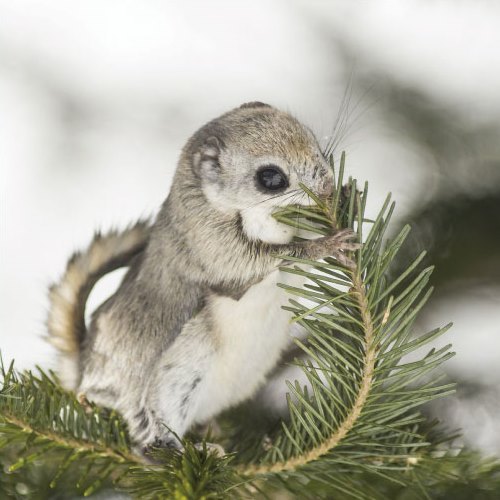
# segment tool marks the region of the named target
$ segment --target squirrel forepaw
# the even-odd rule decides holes
[[[358,234],[350,229],[343,229],[332,235],[326,236],[312,241],[316,248],[316,258],[321,259],[329,257],[333,257],[342,265],[350,269],[354,269],[356,266],[355,262],[349,257],[347,256],[345,252],[358,250],[361,246],[361,244],[353,241],[357,238]]]

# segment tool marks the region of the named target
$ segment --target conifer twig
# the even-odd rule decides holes
[[[330,200],[322,200],[304,188],[313,202],[310,207],[293,207],[275,214],[279,221],[323,235],[342,228],[355,229],[363,246],[351,256],[357,267],[349,270],[330,257],[321,262],[288,258],[293,263],[282,268],[283,272],[299,275],[307,280],[304,286],[279,285],[291,294],[287,309],[308,334],[305,340],[294,340],[305,356],[295,361],[307,379],[307,385],[287,380],[289,416],[276,431],[267,429],[255,438],[264,445],[258,449],[252,443],[247,447],[249,428],[235,421],[233,428],[237,443],[232,455],[217,457],[206,447],[197,447],[189,440],[183,440],[184,450],[155,450],[155,465],[145,463],[131,452],[125,425],[116,413],[94,407],[84,408],[73,395],[64,391],[52,376],[15,373],[12,364],[7,370],[2,366],[3,384],[0,390],[0,465],[13,471],[0,478],[0,489],[14,477],[27,477],[39,458],[58,464],[49,483],[53,489],[72,469],[79,492],[90,495],[110,479],[119,487],[141,498],[217,498],[238,493],[243,488],[262,487],[264,495],[271,487],[286,488],[298,496],[309,494],[312,487],[319,498],[339,494],[345,497],[363,499],[385,498],[383,493],[419,483],[419,494],[429,486],[460,479],[460,470],[484,479],[491,471],[500,471],[498,463],[470,466],[471,455],[453,456],[441,451],[442,459],[434,453],[450,438],[429,427],[419,408],[425,403],[454,392],[453,384],[440,383],[439,377],[428,375],[453,355],[449,345],[420,354],[421,349],[444,333],[449,325],[417,337],[413,336],[413,323],[431,293],[428,284],[432,268],[419,270],[423,255],[406,265],[399,276],[392,276],[390,269],[410,229],[405,228],[389,242],[385,236],[394,207],[388,197],[376,218],[366,218],[367,184],[360,193],[352,179],[343,187],[345,155],[341,156],[340,169],[335,177],[336,195]],[[410,362],[407,355],[419,352]]]
[[[370,312],[368,306],[366,297],[364,287],[359,277],[353,277],[353,287],[350,293],[356,294],[363,319],[365,334],[365,363],[361,382],[356,399],[348,415],[337,429],[323,442],[318,446],[309,450],[303,455],[296,456],[282,462],[276,462],[272,464],[242,466],[239,471],[246,475],[254,475],[284,472],[295,469],[318,459],[322,456],[334,449],[337,444],[349,433],[362,411],[372,385],[373,375],[376,358],[373,343],[373,326]]]

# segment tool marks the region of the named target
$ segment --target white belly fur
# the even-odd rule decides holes
[[[196,413],[198,422],[203,423],[224,409],[238,403],[251,396],[263,382],[266,376],[275,365],[284,349],[290,341],[290,313],[280,307],[287,304],[290,296],[287,292],[276,286],[277,282],[301,286],[304,279],[300,276],[281,272],[277,269],[259,283],[253,286],[237,301],[227,297],[215,297],[210,304],[217,347],[217,351],[203,384],[202,393]]]

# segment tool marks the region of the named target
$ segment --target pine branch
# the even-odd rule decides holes
[[[41,369],[39,377],[29,372],[19,375],[13,370],[13,364],[6,370],[2,363],[1,372],[3,384],[0,394],[0,463],[10,476],[6,476],[0,480],[0,492],[14,494],[18,485],[28,481],[33,472],[30,468],[40,463],[57,463],[56,470],[50,470],[51,475],[47,486],[52,489],[57,488],[64,477],[69,475],[73,481],[75,492],[88,496],[105,486],[114,486],[143,498],[171,497],[182,498],[218,497],[227,489],[238,483],[234,479],[234,473],[228,465],[232,456],[220,458],[206,448],[198,449],[188,441],[184,442],[184,453],[177,450],[154,450],[151,457],[164,465],[145,464],[143,459],[131,453],[125,424],[113,410],[101,409],[86,401],[82,404],[71,394],[63,390],[53,376],[47,376]],[[64,491],[68,489],[68,481],[65,481]],[[37,489],[41,486],[38,478]]]
[[[416,337],[412,334],[415,318],[430,296],[428,283],[432,268],[417,271],[423,254],[394,278],[390,271],[410,229],[405,228],[389,242],[385,237],[394,206],[388,198],[373,221],[365,216],[368,192],[366,184],[360,194],[353,179],[343,188],[344,154],[336,178],[335,197],[326,201],[318,198],[304,186],[313,204],[309,207],[294,207],[277,212],[276,219],[307,231],[326,235],[343,228],[353,228],[364,245],[350,256],[357,265],[351,270],[330,257],[321,262],[287,258],[292,263],[281,270],[307,278],[304,288],[281,285],[291,296],[287,309],[307,333],[307,339],[294,341],[304,354],[294,362],[304,373],[309,384],[287,381],[289,419],[258,425],[240,413],[220,438],[234,454],[219,458],[204,445],[197,447],[188,439],[183,440],[184,450],[157,450],[152,453],[157,465],[146,464],[131,452],[126,427],[117,413],[80,401],[60,387],[53,375],[16,374],[12,366],[2,370],[3,384],[0,393],[0,463],[10,472],[0,478],[0,487],[13,494],[21,479],[41,488],[42,480],[34,473],[43,464],[52,464],[49,487],[57,488],[61,481],[71,482],[86,496],[110,484],[139,498],[212,498],[268,492],[284,488],[297,495],[344,498],[397,498],[406,487],[405,498],[429,498],[428,488],[438,489],[463,480],[465,472],[472,481],[500,492],[499,463],[473,462],[475,455],[450,453],[450,436],[439,434],[420,411],[423,404],[453,392],[453,384],[444,383],[432,372],[453,355],[449,345],[437,350],[429,347],[426,355],[420,352],[447,331],[447,326]]]
[[[282,472],[293,470],[320,458],[338,445],[352,429],[359,417],[366,403],[372,385],[376,358],[373,342],[373,323],[369,310],[363,285],[356,275],[353,279],[353,286],[350,293],[356,294],[363,322],[362,324],[365,331],[365,350],[366,354],[360,382],[356,397],[349,412],[340,424],[325,440],[320,442],[310,450],[304,451],[298,444],[299,454],[285,461],[278,461],[268,465],[249,466],[243,470],[247,475]],[[332,427],[325,419],[325,413],[319,414],[307,400],[301,388],[288,383],[290,390],[303,405],[308,408],[329,427]],[[302,365],[312,385],[320,379],[313,376],[314,367],[311,363],[309,366]],[[308,346],[297,340],[299,346],[314,359],[314,353]],[[316,313],[317,307],[299,314],[301,322],[309,315]],[[300,419],[294,403],[290,402],[291,411]],[[290,434],[290,429],[284,431],[289,435],[291,440],[295,441]],[[328,305],[332,304],[334,300],[329,300]],[[303,419],[302,421],[307,428],[307,423]],[[320,397],[318,393],[318,401]]]
[[[41,460],[53,460],[59,463],[57,472],[50,482],[50,487],[56,487],[58,481],[73,464],[78,463],[81,473],[77,479],[77,487],[85,494],[90,494],[109,478],[117,477],[130,466],[141,461],[129,451],[129,442],[124,424],[115,412],[98,408],[88,402],[83,407],[75,397],[62,389],[56,382],[55,377],[50,377],[40,370],[40,377],[28,372],[18,375],[13,368],[13,364],[6,370],[2,363],[1,369],[3,382],[0,400],[0,449],[10,448],[8,471],[12,473]],[[94,476],[95,471],[99,471],[97,479],[90,482],[86,479]]]
[[[410,280],[410,275],[416,263],[391,283],[386,280],[386,273],[409,231],[405,229],[384,249],[384,237],[394,206],[388,198],[365,240],[363,247],[355,254],[356,269],[352,271],[330,258],[321,263],[293,258],[297,265],[291,268],[283,267],[283,271],[302,275],[310,281],[304,288],[282,286],[293,295],[313,303],[314,307],[292,299],[288,308],[308,333],[307,342],[295,341],[308,357],[306,361],[296,361],[306,375],[310,388],[288,382],[290,419],[272,439],[272,445],[268,451],[255,457],[253,465],[241,465],[240,472],[249,475],[272,475],[287,472],[305,476],[326,467],[332,477],[332,471],[370,472],[391,480],[401,481],[394,472],[403,471],[418,463],[431,446],[417,428],[423,417],[414,408],[453,391],[453,384],[439,385],[422,378],[452,355],[448,349],[432,350],[418,361],[401,362],[404,356],[422,347],[444,333],[448,327],[438,329],[416,339],[411,338],[411,328],[417,312],[423,307],[430,294],[425,290],[430,273],[429,269]],[[362,231],[369,221],[364,217],[367,195],[367,185],[360,194],[353,180],[348,184],[349,200],[342,200],[343,156],[334,199],[326,202],[308,193],[316,205],[306,210],[300,207],[280,212],[277,217],[283,222],[322,234],[328,234],[343,228],[354,228],[362,241]],[[343,478],[328,478],[332,486],[354,493],[348,479]],[[404,283],[405,287],[396,294],[392,293]]]

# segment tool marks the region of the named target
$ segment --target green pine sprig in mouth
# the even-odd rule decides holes
[[[345,159],[345,152],[341,157],[338,173],[334,169],[333,157],[330,157],[330,165],[334,172],[332,195],[326,198],[317,195],[306,185],[301,183],[300,186],[307,198],[309,203],[305,205],[292,205],[280,208],[273,213],[274,218],[280,222],[298,229],[321,235],[327,235],[340,230],[351,228],[357,215],[360,210],[364,213],[366,206],[368,184],[365,183],[363,194],[357,191],[357,180],[350,178],[344,185]],[[363,219],[364,221],[373,223],[372,219]]]

